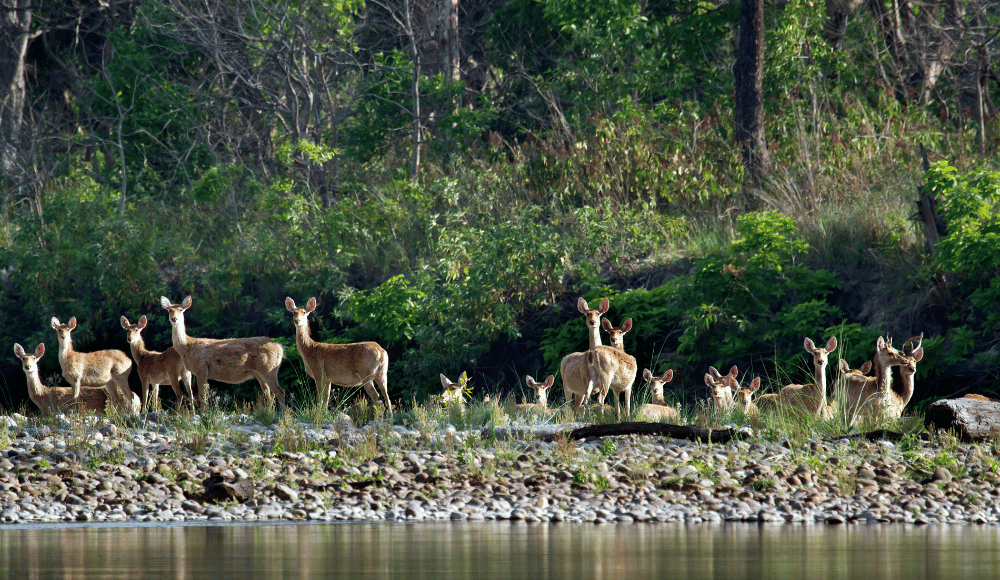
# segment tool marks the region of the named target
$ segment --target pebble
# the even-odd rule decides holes
[[[426,520],[543,522],[642,525],[664,522],[711,523],[728,522],[850,524],[908,524],[959,523],[996,526],[1000,520],[997,462],[993,447],[939,438],[902,451],[894,444],[815,439],[802,443],[768,441],[755,434],[745,441],[709,445],[661,437],[617,436],[609,446],[601,439],[563,443],[532,441],[530,429],[511,430],[503,437],[484,437],[480,430],[460,430],[451,424],[410,427],[374,422],[357,429],[347,419],[328,424],[260,425],[247,414],[193,420],[184,427],[168,414],[152,413],[120,420],[77,416],[32,420],[18,414],[0,417],[0,523],[17,524],[52,522],[302,521],[422,521]],[[252,481],[256,493],[247,501],[202,502],[203,482],[211,476]],[[216,426],[213,435],[200,442],[191,436],[191,424]]]

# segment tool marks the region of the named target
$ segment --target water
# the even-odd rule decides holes
[[[157,578],[239,580],[294,578],[425,578],[435,580],[453,578],[549,578],[564,579],[611,578],[615,580],[709,578],[839,579],[1000,578],[1000,527],[951,526],[801,525],[560,525],[488,522],[484,523],[216,525],[146,526],[0,527],[0,578],[32,580],[55,578]]]

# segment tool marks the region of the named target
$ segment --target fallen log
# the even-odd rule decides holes
[[[979,400],[970,398],[939,400],[930,406],[925,416],[925,424],[930,431],[943,430],[953,430],[960,439],[968,442],[994,439],[1000,436],[1000,402]]]
[[[599,437],[629,435],[664,436],[676,439],[683,439],[702,442],[723,443],[736,439],[743,439],[747,435],[734,429],[712,430],[694,426],[682,426],[663,423],[641,422],[627,422],[622,423],[599,425],[590,425],[556,433],[543,438],[550,441],[560,437],[565,437],[571,440],[577,440],[592,437]]]

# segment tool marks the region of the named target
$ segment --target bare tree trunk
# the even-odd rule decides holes
[[[452,82],[460,80],[460,52],[459,21],[458,0],[448,0],[449,5],[448,22],[448,45],[449,67],[447,78]]]
[[[25,74],[25,62],[33,13],[31,0],[8,0],[2,6],[2,19],[0,19],[0,165],[5,175],[14,182],[15,187],[19,188],[24,185],[23,172],[18,169],[27,92]]]
[[[762,0],[740,0],[740,21],[737,54],[733,69],[735,86],[735,138],[742,152],[745,175],[743,185],[743,192],[747,203],[752,206],[750,191],[758,186],[762,176],[770,167],[770,161],[764,137],[763,102],[762,93],[764,42],[763,27],[764,13]]]
[[[406,29],[410,42],[413,65],[411,85],[412,99],[412,151],[410,171],[410,180],[416,180],[420,162],[420,141],[421,117],[419,83],[420,69],[420,59],[416,35],[413,28],[411,15],[412,11],[410,0],[406,0],[405,5]]]

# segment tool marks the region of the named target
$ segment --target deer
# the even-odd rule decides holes
[[[537,381],[530,375],[525,375],[525,384],[536,392],[536,404],[524,402],[516,406],[518,411],[537,410],[544,411],[548,409],[547,404],[547,398],[548,390],[554,383],[554,376],[550,375],[543,381]]]
[[[672,381],[673,377],[673,370],[669,369],[659,376],[653,375],[650,370],[643,368],[643,379],[650,383],[651,403],[643,405],[640,411],[640,418],[645,421],[655,422],[666,421],[679,421],[680,413],[675,407],[667,405],[664,399],[664,385]]]
[[[266,337],[218,339],[189,337],[186,332],[184,312],[192,306],[193,300],[189,295],[178,305],[174,305],[165,297],[161,297],[161,306],[167,311],[172,330],[172,345],[180,355],[185,366],[197,380],[199,399],[203,408],[206,404],[210,379],[229,384],[237,384],[255,378],[267,400],[276,400],[282,408],[285,403],[285,394],[278,383],[278,371],[284,355],[283,347],[278,343]]]
[[[30,400],[44,413],[54,414],[67,411],[92,412],[101,415],[105,415],[109,400],[109,392],[103,387],[82,386],[78,394],[74,396],[73,388],[69,386],[44,386],[41,382],[39,377],[38,362],[45,353],[44,343],[40,343],[36,348],[34,354],[27,354],[20,344],[14,343],[14,353],[21,361],[22,369],[25,373]]]
[[[589,393],[586,393],[586,366],[585,357],[586,351],[568,354],[560,363],[560,371],[563,382],[565,402],[573,404],[577,408],[581,407],[585,396],[589,398]],[[581,296],[577,302],[578,310],[585,315],[586,324],[588,329],[588,350],[602,345],[600,334],[601,316],[609,310],[609,302],[607,298],[602,299],[597,309],[590,309],[586,300]]]
[[[285,307],[291,313],[295,331],[297,349],[302,359],[307,375],[315,380],[318,404],[324,409],[330,401],[332,385],[343,387],[362,385],[373,402],[379,404],[379,395],[388,412],[392,414],[392,405],[389,398],[387,382],[389,358],[385,349],[378,344],[370,341],[345,344],[331,344],[314,341],[310,336],[308,315],[315,310],[317,302],[315,297],[310,298],[304,308],[297,308],[293,299],[286,296]]]
[[[745,415],[750,416],[759,416],[759,407],[753,400],[755,392],[760,388],[760,377],[758,376],[752,380],[749,387],[740,387],[735,394],[735,405],[742,410]]]
[[[439,397],[443,406],[454,405],[464,409],[464,391],[468,382],[468,375],[463,371],[459,378],[458,382],[454,382],[447,378],[443,373],[439,375],[442,386],[444,390]]]
[[[632,385],[638,370],[636,359],[624,351],[623,336],[632,329],[632,319],[628,318],[620,327],[613,327],[606,318],[601,323],[610,336],[610,346],[601,345],[587,351],[584,358],[586,365],[586,397],[595,392],[599,393],[599,403],[602,407],[609,390],[614,392],[616,414],[620,417],[620,406],[619,395],[625,394],[625,414],[630,417],[631,411],[630,397]]]
[[[806,352],[812,355],[814,370],[814,382],[805,385],[791,384],[784,387],[779,394],[779,405],[795,411],[828,417],[826,369],[829,354],[835,350],[837,345],[836,337],[831,337],[824,347],[816,347],[812,340],[806,337],[803,344]]]
[[[125,353],[116,349],[110,349],[84,353],[74,350],[71,333],[77,326],[77,320],[72,316],[66,324],[61,324],[57,317],[52,317],[51,327],[56,330],[59,343],[59,360],[63,376],[72,388],[74,398],[79,397],[83,386],[92,387],[102,387],[108,390],[110,400],[120,409],[138,413],[140,407],[134,402],[138,400],[130,390],[128,382],[133,363]]]
[[[149,407],[151,399],[156,404],[159,400],[159,385],[166,383],[170,385],[176,397],[176,409],[180,410],[186,400],[193,406],[192,376],[185,366],[178,351],[172,346],[161,352],[146,349],[141,333],[148,323],[147,317],[143,314],[136,324],[131,324],[125,316],[121,316],[120,323],[126,333],[126,337],[140,378],[142,391],[141,403],[143,410]]]
[[[892,347],[892,339],[879,336],[876,342],[876,353],[874,359],[875,377],[865,377],[864,382],[859,379],[846,384],[842,406],[849,424],[853,425],[859,417],[870,419],[882,418],[888,410],[891,387],[891,366],[900,366],[907,363],[907,358],[897,350]]]
[[[726,375],[722,375],[714,366],[710,366],[709,373],[704,374],[704,381],[711,391],[711,402],[717,409],[725,411],[729,409],[733,403],[733,394],[732,387],[736,382],[736,378],[738,374],[738,369],[735,364]]]

